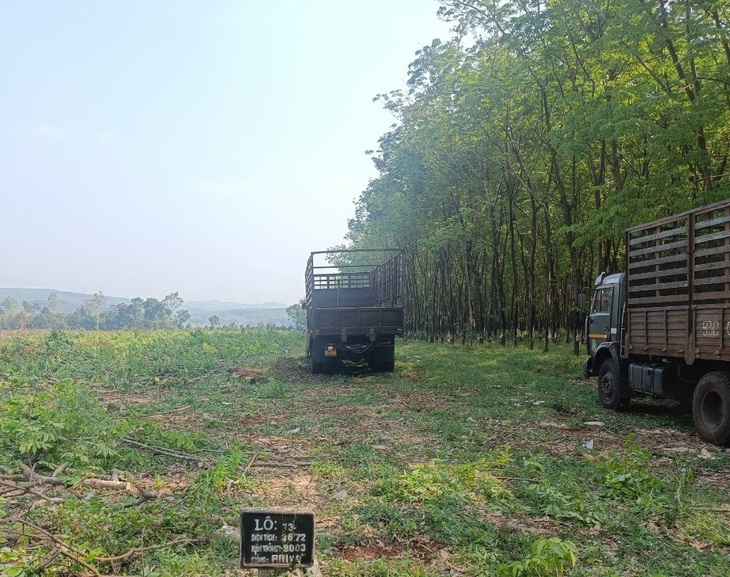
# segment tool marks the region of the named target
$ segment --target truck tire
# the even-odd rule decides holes
[[[311,365],[311,370],[312,374],[319,374],[323,373],[323,371],[324,363],[320,361],[316,361],[312,360]]]
[[[699,380],[693,396],[692,409],[694,423],[700,437],[709,442],[718,445],[730,445],[730,372],[715,371],[706,374]]]
[[[606,359],[602,364],[599,371],[598,380],[598,385],[599,399],[602,407],[618,411],[622,411],[627,409],[630,402],[630,398],[620,396],[620,386],[619,377],[612,359]]]

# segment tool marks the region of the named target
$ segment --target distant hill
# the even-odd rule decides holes
[[[59,312],[66,314],[72,313],[90,299],[94,295],[48,289],[12,288],[0,288],[0,303],[8,297],[14,298],[21,303],[24,301],[34,304],[38,304],[42,307],[48,305],[48,299],[49,295],[55,293],[58,297],[58,302]],[[129,303],[131,299],[104,295],[106,308],[121,303]]]
[[[208,301],[195,301],[185,302],[184,307],[187,305],[200,309],[214,311],[241,309],[271,309],[286,308],[287,305],[273,302],[267,302],[259,304],[245,304],[233,302],[229,302],[214,300]]]
[[[281,304],[267,303],[266,309],[259,305],[238,305],[239,308],[223,309],[209,308],[209,301],[198,302],[184,303],[181,307],[189,312],[191,316],[189,321],[191,325],[200,326],[209,326],[209,318],[214,315],[218,317],[221,326],[235,322],[241,326],[256,326],[260,324],[272,324],[278,326],[289,326],[293,325],[286,312],[287,307]],[[205,305],[200,308],[200,304]]]
[[[188,311],[190,315],[190,324],[196,326],[209,326],[209,318],[214,315],[218,317],[222,326],[235,322],[242,326],[254,326],[260,324],[273,324],[277,326],[288,326],[292,324],[286,313],[287,305],[281,303],[267,302],[260,304],[246,304],[240,303],[213,300],[209,301],[185,301],[181,308]],[[48,305],[48,296],[55,293],[58,297],[58,308],[60,313],[69,314],[75,311],[94,295],[89,294],[61,291],[50,289],[20,288],[0,288],[0,303],[8,297],[15,298],[19,303],[24,301],[44,307]],[[129,303],[131,298],[110,296],[104,295],[105,302],[104,309],[121,303]],[[140,297],[144,299],[149,297]]]

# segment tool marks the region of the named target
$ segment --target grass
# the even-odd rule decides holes
[[[594,384],[580,379],[581,362],[567,346],[555,345],[549,353],[495,345],[467,346],[399,341],[395,373],[311,375],[303,354],[303,337],[291,331],[197,332],[7,333],[0,336],[0,484],[0,574],[31,575],[104,574],[155,575],[235,575],[238,562],[237,545],[227,533],[243,507],[284,507],[313,509],[317,523],[317,555],[324,574],[337,577],[486,575],[721,576],[730,574],[730,452],[703,443],[693,432],[691,419],[667,402],[635,402],[628,413],[607,412],[598,405]],[[21,464],[32,465],[37,473],[65,477],[67,487],[43,485],[28,493],[20,483]],[[112,474],[130,483],[130,490],[91,488],[83,480]],[[48,535],[55,535],[73,554],[64,556]],[[140,489],[156,496],[140,500]]]

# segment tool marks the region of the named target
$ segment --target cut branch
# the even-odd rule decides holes
[[[124,553],[113,557],[99,557],[94,560],[101,563],[112,563],[124,560],[134,555],[142,554],[148,551],[161,549],[181,544],[185,544],[205,542],[205,539],[191,539],[184,538],[164,543],[146,547],[140,547],[131,549]]]
[[[32,485],[48,484],[54,486],[69,486],[76,485],[98,489],[122,490],[131,493],[136,493],[143,497],[142,501],[159,497],[157,493],[150,491],[139,485],[128,481],[124,481],[94,478],[88,478],[75,483],[67,479],[51,476],[45,476],[35,472],[25,464],[20,465],[24,478]],[[34,496],[39,494],[33,492]]]
[[[156,453],[184,460],[188,460],[198,462],[202,460],[201,458],[192,454],[156,446],[148,445],[131,438],[125,436],[124,442],[129,445]]]
[[[18,520],[24,525],[29,527],[60,547],[60,554],[66,557],[74,562],[79,564],[92,573],[95,577],[100,577],[101,575],[98,570],[84,560],[82,557],[86,557],[86,554],[70,545],[55,535],[25,519]]]

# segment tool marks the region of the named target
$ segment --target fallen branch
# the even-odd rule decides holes
[[[125,509],[141,505],[148,500],[155,499],[159,496],[156,492],[149,491],[140,486],[136,486],[138,493],[138,498],[134,502],[126,504],[121,505],[121,509]]]
[[[257,455],[254,455],[244,470],[242,474],[242,476],[245,476],[251,468],[256,460],[257,459]]]
[[[52,565],[55,560],[62,554],[61,546],[56,546],[50,553],[48,559],[47,559],[37,567],[34,570],[41,574],[43,570]]]
[[[56,486],[66,486],[72,483],[68,480],[54,476],[47,476],[37,473],[31,468],[22,463],[20,466],[24,476],[30,483],[37,484],[46,484]],[[101,489],[101,488],[131,491],[132,487],[132,483],[121,481],[115,481],[91,478],[80,480],[77,484],[92,488]]]
[[[307,467],[312,465],[312,461],[302,461],[293,463],[273,462],[261,462],[250,465],[254,468],[286,468]]]
[[[0,480],[13,481],[23,481],[28,479],[23,475],[21,474],[3,474],[1,475],[0,476]]]
[[[48,502],[53,503],[59,503],[64,501],[64,499],[58,498],[52,498],[33,490],[32,487],[26,487],[0,480],[0,485],[10,488],[10,492],[20,491],[20,494],[29,494],[42,499]]]
[[[494,477],[495,479],[503,481],[522,482],[534,484],[539,482],[539,480],[535,479],[517,477],[495,476]]]
[[[62,540],[55,535],[36,525],[24,519],[19,519],[18,522],[33,529],[60,547],[60,554],[77,563],[92,573],[96,577],[102,577],[97,569],[85,561],[82,557],[86,557],[86,553],[75,548]]]
[[[138,415],[137,418],[140,419],[149,419],[186,411],[186,410],[190,409],[190,405],[158,413],[145,415]]]
[[[20,468],[27,481],[34,484],[45,484],[57,486],[60,485],[64,485],[64,481],[57,477],[45,476],[37,473],[30,467],[22,463],[21,462]]]
[[[24,487],[8,481],[0,479],[0,485],[9,489],[4,491],[0,495],[5,495],[16,492],[16,491],[20,491],[21,494],[29,492],[29,487]]]
[[[53,476],[45,476],[35,472],[25,464],[20,465],[24,477],[31,485],[42,484],[46,484],[54,486],[62,486],[77,485],[97,489],[123,490],[133,494],[136,493],[143,497],[142,501],[159,497],[156,493],[150,491],[139,485],[128,481],[124,481],[96,478],[87,478],[75,483],[71,482],[70,480]],[[41,496],[37,493],[32,494]]]
[[[730,514],[730,508],[713,508],[697,507],[699,508],[695,508],[695,510],[700,511],[716,513],[721,513]]]
[[[192,539],[183,538],[152,546],[133,548],[122,554],[111,557],[97,557],[94,561],[102,563],[112,563],[121,561],[137,554],[142,554],[148,551],[156,550],[174,546],[180,544],[196,543],[205,542],[207,539]]]
[[[184,460],[199,462],[203,460],[199,457],[192,454],[156,446],[148,445],[125,436],[124,442],[129,445],[156,453]]]
[[[129,482],[109,480],[94,478],[88,478],[79,482],[78,484],[84,486],[96,489],[102,489],[125,490],[132,493],[133,484]]]

